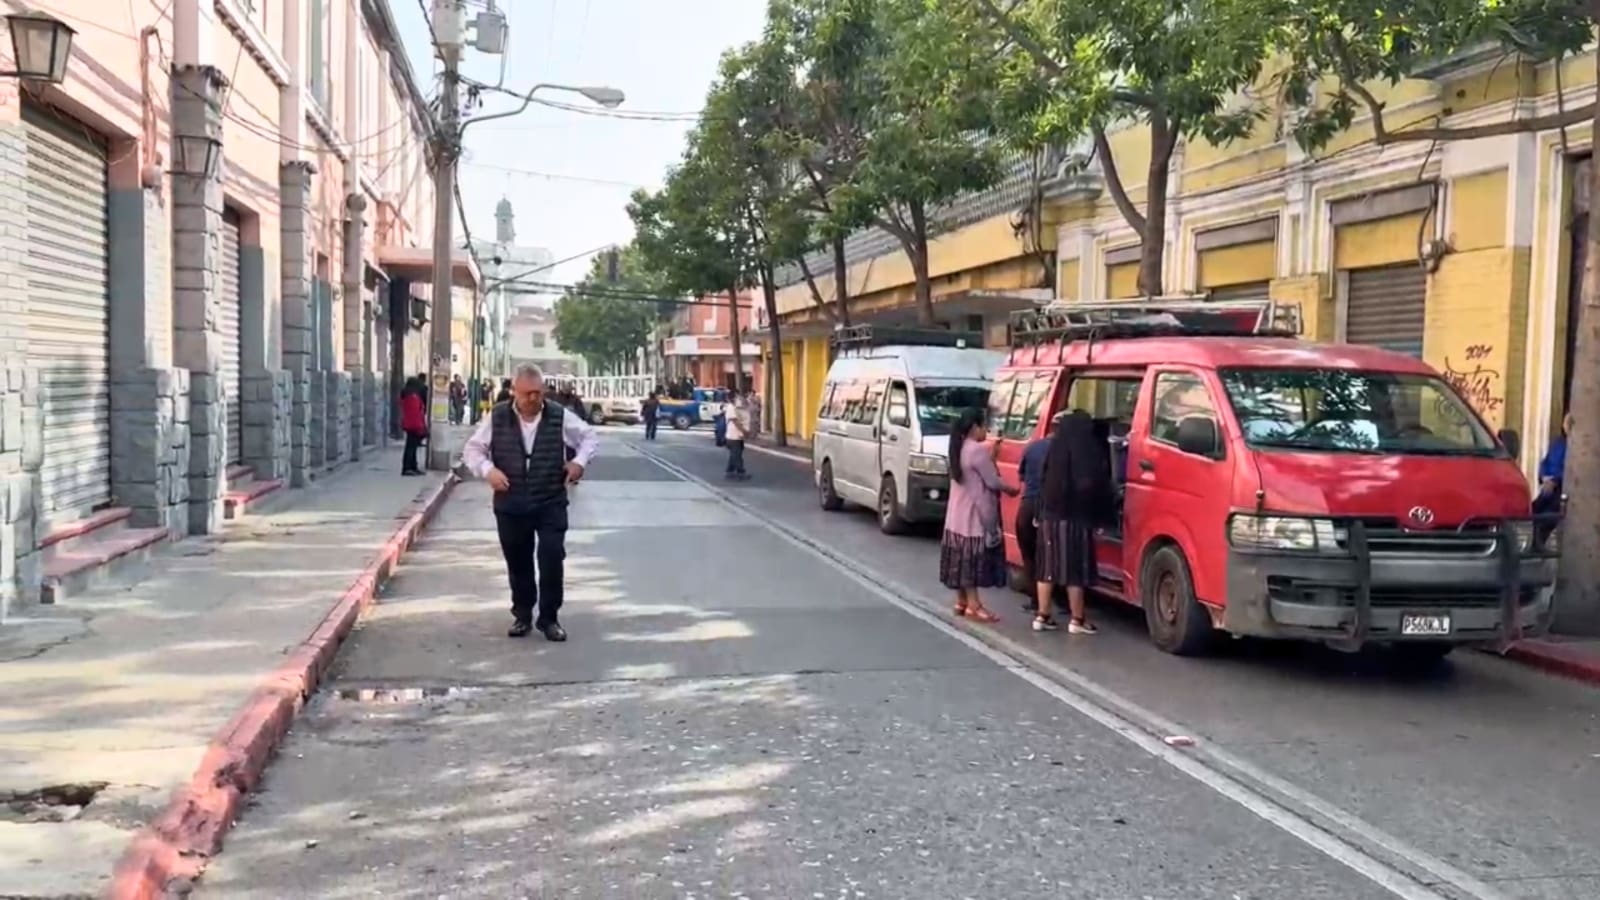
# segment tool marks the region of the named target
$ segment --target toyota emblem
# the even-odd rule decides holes
[[[1409,510],[1408,516],[1411,522],[1420,526],[1429,526],[1434,520],[1434,512],[1429,508],[1425,506],[1415,506]]]

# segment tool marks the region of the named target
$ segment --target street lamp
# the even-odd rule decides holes
[[[16,69],[2,74],[7,76],[59,85],[64,80],[75,30],[61,21],[42,13],[24,12],[5,15],[10,32]]]
[[[175,135],[173,140],[175,147],[175,174],[204,178],[208,178],[215,174],[220,157],[222,144],[219,139],[206,135]]]
[[[547,83],[539,83],[522,95],[506,89],[482,85],[480,87],[519,97],[523,100],[522,105],[514,110],[474,118],[461,123],[461,133],[470,124],[519,115],[533,102],[534,95],[542,90],[576,93],[605,108],[615,109],[625,101],[625,93],[617,88],[606,86],[577,86]]]

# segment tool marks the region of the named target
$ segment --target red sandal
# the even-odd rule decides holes
[[[976,609],[969,608],[964,615],[974,621],[987,624],[993,624],[1001,621],[1000,616],[994,613],[985,607],[980,606]]]

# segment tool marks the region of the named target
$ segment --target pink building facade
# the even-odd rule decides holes
[[[77,30],[65,81],[56,86],[0,78],[0,612],[37,595],[53,540],[106,520],[165,533],[168,540],[220,529],[231,482],[307,484],[320,472],[368,453],[389,434],[394,381],[424,341],[433,191],[425,157],[432,119],[385,0],[129,0],[125,3],[35,0],[29,6]],[[464,262],[455,275],[470,287],[476,276]]]

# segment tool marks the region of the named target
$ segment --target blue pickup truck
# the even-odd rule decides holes
[[[678,399],[662,398],[659,402],[658,421],[668,422],[675,430],[685,430],[702,424],[713,424],[720,415],[722,407],[728,400],[728,391],[718,388],[695,388],[691,399]]]

